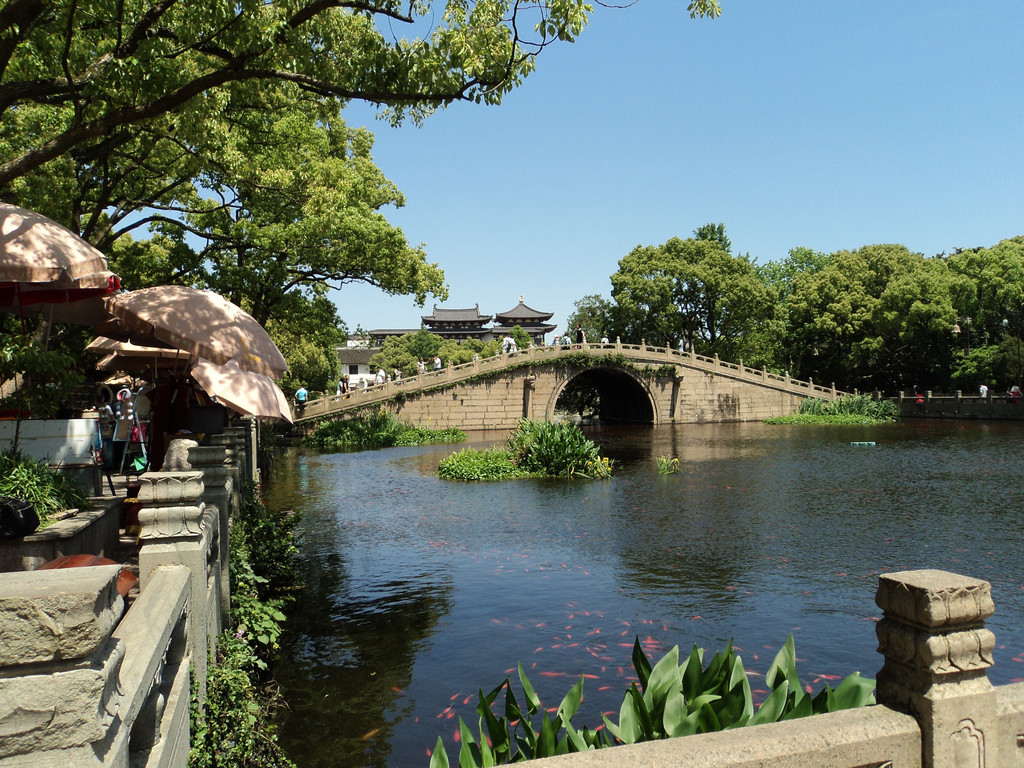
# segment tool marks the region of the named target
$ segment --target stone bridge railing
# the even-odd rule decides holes
[[[210,438],[214,445],[188,448],[188,465],[177,471],[146,473],[140,477],[137,492],[140,504],[139,594],[128,611],[117,589],[118,565],[0,574],[0,768],[184,767],[188,759],[190,682],[193,673],[201,707],[204,698],[208,658],[212,657],[229,606],[227,530],[229,517],[239,509],[240,483],[253,479],[251,458],[256,454],[254,425]]]
[[[667,347],[617,343],[585,344],[573,346],[535,346],[517,352],[476,359],[471,362],[428,371],[419,375],[355,389],[345,394],[327,396],[309,401],[301,410],[293,405],[293,420],[297,422],[356,409],[414,393],[446,386],[489,374],[498,374],[509,369],[532,363],[542,365],[568,355],[583,353],[597,357],[621,355],[635,363],[655,366],[672,365],[708,372],[807,397],[833,399],[846,393],[836,390],[835,386],[825,387],[792,378],[787,374],[777,374],[745,366],[742,362],[732,363],[720,360],[717,356],[707,357]]]

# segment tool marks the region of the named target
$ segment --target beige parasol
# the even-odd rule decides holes
[[[104,356],[97,364],[97,369],[107,371],[146,370],[186,370],[193,360],[193,356],[182,350],[165,347],[156,347],[140,345],[107,337],[100,336],[85,347],[85,352]]]
[[[267,376],[241,369],[235,360],[221,366],[204,360],[198,360],[189,372],[194,380],[212,397],[232,410],[264,419],[282,420],[292,423],[290,407],[287,397],[272,379]]]
[[[30,283],[47,284],[53,287],[76,287],[76,282],[91,274],[102,273],[107,270],[107,261],[103,254],[78,235],[48,218],[32,211],[5,203],[0,203],[0,283]]]
[[[287,365],[281,353],[263,328],[251,315],[218,294],[188,287],[171,285],[148,288],[114,295],[105,300],[106,307],[124,328],[134,332],[151,335],[162,342],[202,358],[222,365],[233,359],[241,369],[279,378],[287,371]]]
[[[109,316],[102,303],[102,298],[121,289],[119,279],[107,269],[107,261],[102,253],[72,231],[35,212],[0,202],[0,311],[20,315],[40,314],[50,321],[92,325]]]

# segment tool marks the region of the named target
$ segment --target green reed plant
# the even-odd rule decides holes
[[[898,405],[891,400],[877,400],[868,395],[847,395],[831,401],[815,398],[807,398],[802,402],[798,413],[791,416],[768,419],[765,423],[774,424],[871,424],[895,421],[899,415]]]
[[[764,677],[770,692],[765,701],[755,709],[747,673],[731,642],[704,667],[703,652],[695,646],[681,664],[678,645],[674,647],[653,666],[636,637],[631,661],[640,684],[632,683],[620,706],[618,723],[603,715],[604,729],[578,728],[571,723],[583,698],[583,677],[576,682],[550,717],[521,666],[517,667],[523,702],[522,706],[508,678],[486,696],[481,689],[478,696],[478,739],[460,717],[459,768],[497,765],[614,746],[779,721],[868,705],[874,702],[874,681],[852,673],[834,689],[827,685],[815,696],[807,692],[797,676],[794,640],[791,634]],[[440,736],[431,755],[430,768],[448,768],[450,763]],[[503,715],[494,714],[492,707],[500,692],[505,692]]]
[[[680,463],[678,458],[671,458],[658,456],[656,461],[659,474],[672,474],[680,472]]]

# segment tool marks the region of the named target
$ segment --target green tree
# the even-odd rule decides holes
[[[951,355],[950,330],[956,317],[950,302],[950,282],[941,260],[929,260],[901,245],[872,245],[853,251],[840,251],[814,261],[814,267],[796,275],[786,296],[784,312],[788,319],[785,363],[794,374],[845,389],[886,389],[938,385],[947,380]]]
[[[953,300],[958,318],[970,317],[970,346],[976,357],[974,361],[968,360],[966,331],[968,327],[965,321],[961,321],[964,338],[958,341],[965,363],[955,376],[957,384],[964,388],[972,387],[983,381],[988,384],[1005,383],[1020,383],[1022,372],[1021,339],[1024,334],[1024,235],[1003,240],[994,246],[956,251],[946,262],[953,277]]]
[[[519,325],[517,324],[510,329],[509,335],[511,335],[519,350],[525,350],[532,344],[532,340],[528,333]]]
[[[591,294],[583,297],[574,303],[575,309],[568,317],[567,326],[571,332],[579,325],[583,330],[588,340],[593,343],[599,342],[602,336],[609,335],[614,324],[614,306],[612,302],[597,294]]]
[[[3,129],[0,139],[0,190],[9,195],[14,184],[48,163],[66,160],[73,152],[101,163],[115,146],[137,138],[146,126],[165,117],[197,122],[217,113],[230,96],[263,100],[268,92],[287,87],[339,105],[355,99],[383,105],[393,121],[422,119],[431,109],[458,101],[495,104],[534,69],[536,55],[553,41],[573,41],[587,23],[591,6],[582,0],[543,0],[527,9],[511,0],[448,1],[441,12],[428,0],[403,6],[392,0],[372,2],[232,2],[213,0],[199,4],[168,0],[152,3],[141,0],[54,0],[9,0],[0,16],[0,113]],[[688,6],[692,15],[718,15],[717,0],[697,0]]]
[[[725,235],[725,223],[709,223],[697,228],[693,234],[694,239],[718,243],[727,253],[732,253],[732,247],[731,240]]]
[[[611,276],[613,299],[616,303],[615,333],[634,344],[643,339],[649,344],[675,346],[684,338],[699,354],[718,354],[726,359],[747,358],[757,350],[751,344],[754,331],[773,333],[782,327],[776,318],[776,298],[759,277],[749,257],[731,257],[718,240],[672,239],[661,246],[639,246],[620,261],[618,271]]]

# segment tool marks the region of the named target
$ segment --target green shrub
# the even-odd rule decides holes
[[[704,668],[702,651],[695,646],[681,665],[677,645],[652,666],[636,638],[632,661],[640,684],[632,683],[623,699],[617,724],[604,715],[604,730],[577,729],[571,722],[582,700],[583,677],[578,680],[549,717],[520,664],[517,668],[525,710],[513,691],[509,678],[485,696],[480,690],[477,707],[479,740],[460,717],[459,768],[497,765],[607,747],[779,721],[874,704],[874,682],[855,673],[845,678],[835,690],[826,685],[816,696],[807,692],[797,676],[794,642],[791,634],[766,673],[765,682],[770,694],[755,711],[748,676],[731,643]],[[440,736],[430,759],[430,768],[448,768],[449,760]],[[504,716],[497,716],[490,709],[501,691],[505,691]]]
[[[598,447],[583,435],[579,428],[568,423],[539,422],[523,419],[506,441],[506,450],[493,448],[484,451],[468,448],[448,456],[439,464],[438,477],[451,480],[497,480],[531,476],[578,476],[596,478],[606,478],[611,476],[613,462],[600,456]]]
[[[526,472],[551,476],[569,476],[575,474],[586,475],[588,466],[601,461],[598,447],[584,435],[579,428],[566,422],[537,422],[523,419],[506,442],[514,463]],[[605,465],[610,469],[610,463]]]
[[[400,445],[404,446],[462,442],[466,439],[465,433],[455,428],[435,430],[403,424],[396,419],[390,411],[379,409],[367,416],[322,422],[313,434],[304,440],[304,444],[324,450],[371,449]]]
[[[510,479],[527,476],[528,473],[516,466],[511,459],[509,453],[500,449],[480,450],[467,448],[450,455],[441,461],[437,473],[440,478],[448,480],[473,481],[486,481]]]
[[[39,516],[41,528],[49,523],[55,515],[65,510],[85,507],[86,497],[82,489],[74,480],[51,467],[24,454],[8,451],[0,453],[0,496],[11,497],[30,501]]]
[[[272,719],[277,700],[275,688],[264,684],[270,656],[277,650],[285,616],[282,610],[290,600],[289,592],[295,587],[294,557],[297,551],[291,536],[298,519],[294,514],[269,512],[256,491],[249,486],[243,499],[242,507],[231,526],[231,628],[218,637],[216,663],[208,668],[205,710],[201,713],[193,696],[189,768],[295,768],[278,745]]]

